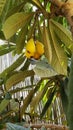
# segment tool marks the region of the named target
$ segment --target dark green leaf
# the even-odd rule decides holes
[[[55,93],[56,91],[56,90],[55,88],[51,94],[50,92],[49,98],[46,103],[44,107],[40,116],[40,118],[42,118],[46,112],[52,101]]]
[[[15,46],[11,45],[1,45],[0,48],[0,56],[4,55],[14,50],[15,48]]]

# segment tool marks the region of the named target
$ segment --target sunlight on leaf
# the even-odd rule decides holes
[[[53,20],[50,20],[50,24],[52,25],[53,29],[61,41],[63,41],[63,42],[66,46],[67,48],[68,46],[69,50],[70,48],[73,53],[73,42],[71,32],[63,26],[57,22]]]
[[[60,42],[62,41],[58,41],[58,39],[55,34],[51,21],[50,20],[49,26],[50,24],[49,29],[50,27],[50,33],[52,41],[52,43],[51,43],[53,55],[51,64],[55,70],[56,72],[57,70],[57,73],[65,75],[67,75],[67,57],[65,53],[64,48],[61,47],[61,43]]]
[[[21,28],[26,25],[27,21],[29,21],[32,17],[34,13],[26,13],[26,14],[22,12],[18,13],[16,13],[9,17],[5,22],[3,26],[3,31],[6,38],[7,39],[8,39],[12,36]]]

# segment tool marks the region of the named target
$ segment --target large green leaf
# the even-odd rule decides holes
[[[12,36],[20,29],[26,25],[27,21],[29,21],[32,17],[34,13],[26,13],[26,14],[22,12],[18,13],[16,13],[8,18],[5,22],[3,26],[3,31],[6,38],[7,39],[8,39]]]
[[[9,78],[6,82],[6,89],[8,90],[14,85],[20,82],[21,81],[22,81],[27,77],[34,75],[34,72],[32,70],[26,71],[28,70],[24,71],[21,71],[17,73],[16,73]]]
[[[65,53],[64,48],[61,47],[61,40],[60,42],[54,31],[52,25],[51,20],[49,24],[50,33],[52,41],[51,46],[52,46],[52,50],[53,54],[51,64],[57,73],[60,74],[67,75],[67,57]]]
[[[49,34],[49,30],[44,26],[43,33],[43,42],[45,50],[45,55],[49,61],[50,64],[52,59],[52,54],[51,41]]]
[[[53,29],[59,38],[66,46],[67,48],[68,46],[69,50],[70,48],[73,53],[73,41],[72,37],[71,32],[59,23],[53,20],[50,20],[51,26],[52,24]]]
[[[0,15],[1,15],[3,10],[6,3],[6,0],[0,0]]]

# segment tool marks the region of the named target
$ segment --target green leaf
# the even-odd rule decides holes
[[[20,54],[23,48],[24,48],[26,35],[28,31],[28,22],[27,20],[27,25],[23,28],[22,29],[19,34],[16,41],[16,50],[18,54]]]
[[[13,6],[12,4],[12,7],[8,12],[6,17],[8,17],[14,14],[15,13],[20,12],[24,7],[27,2],[29,2],[29,0],[22,2],[21,1],[17,2],[17,5],[15,0],[15,5]],[[18,5],[18,3],[19,3],[19,4]]]
[[[67,120],[68,118],[68,114],[67,116],[68,108],[68,79],[67,78],[64,80],[60,80],[60,93],[63,107]]]
[[[15,46],[11,45],[7,45],[9,44],[5,45],[1,45],[0,48],[0,56],[4,55],[14,50],[15,48]]]
[[[21,108],[21,118],[23,116],[26,109],[30,103],[35,92],[34,89],[32,89],[27,96],[23,101],[23,106]]]
[[[30,130],[30,128],[25,128],[22,126],[16,124],[10,123],[6,123],[7,129],[8,130]]]
[[[41,77],[46,77],[46,78],[57,75],[58,73],[54,70],[50,64],[47,64],[49,63],[44,60],[39,61],[37,62],[35,67],[33,68],[35,69],[33,69],[36,74],[37,75]]]
[[[42,118],[46,112],[52,101],[55,93],[56,91],[55,87],[53,91],[51,92],[53,93],[50,93],[49,97],[44,107],[40,116]]]
[[[34,75],[34,72],[32,70],[26,71],[28,70],[24,71],[21,71],[13,75],[9,78],[8,79],[6,82],[6,90],[8,90],[14,85],[20,82],[21,81],[22,81],[27,77]]]
[[[21,55],[12,65],[7,68],[1,73],[0,74],[0,78],[4,78],[5,77],[9,74],[14,70],[20,66],[23,62],[24,61],[24,57]]]
[[[15,7],[13,6],[17,4],[15,0],[11,1],[13,0],[6,0],[6,3],[3,10],[1,15],[1,19],[2,23],[4,23],[6,19],[7,15],[7,14],[10,10],[12,7]]]
[[[3,99],[1,103],[0,104],[0,112],[1,114],[4,109],[5,111],[5,109],[9,103],[11,101],[8,99]]]
[[[52,25],[51,20],[49,24],[51,38],[52,40],[51,47],[52,45],[52,50],[53,54],[51,64],[55,70],[58,74],[67,75],[67,56],[66,55],[63,47],[61,47],[61,41],[59,41],[58,37],[57,37],[53,28]]]
[[[45,84],[47,85],[43,86],[45,87],[41,89],[43,90],[38,91],[38,92],[34,98],[33,96],[32,102],[30,103],[30,107],[32,108],[30,108],[33,113],[33,109],[35,111],[36,106],[37,106],[44,96],[48,88],[49,82]]]
[[[3,31],[6,38],[7,39],[8,39],[12,36],[20,29],[26,25],[27,21],[29,21],[32,17],[34,13],[26,13],[26,14],[22,12],[18,13],[16,13],[8,18],[5,22],[3,26]]]
[[[50,20],[50,24],[51,23],[53,29],[59,38],[66,46],[67,48],[68,46],[69,50],[70,48],[73,53],[73,41],[72,37],[71,32],[59,23],[53,20]]]
[[[32,100],[32,99],[34,95],[38,90],[42,81],[41,79],[37,84],[35,88],[36,89],[32,89],[27,96],[23,101],[23,104],[21,108],[21,118],[24,114],[26,109]]]
[[[52,54],[51,41],[49,33],[49,31],[44,25],[43,32],[43,42],[45,50],[45,55],[47,58],[49,62],[50,64],[52,59]]]
[[[6,3],[6,0],[0,0],[0,15],[1,15],[3,10]]]

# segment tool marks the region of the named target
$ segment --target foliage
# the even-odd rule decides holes
[[[3,122],[7,122],[8,116],[10,121],[17,119],[16,121],[22,121],[24,115],[26,114],[30,116],[32,121],[34,120],[34,117],[43,118],[49,119],[51,116],[51,105],[55,100],[59,92],[61,94],[65,112],[65,114],[67,114],[66,109],[65,102],[67,106],[68,104],[67,100],[63,100],[64,99],[64,95],[62,95],[63,89],[67,98],[67,92],[66,94],[67,88],[62,86],[64,85],[65,87],[65,83],[66,77],[67,77],[69,72],[67,68],[69,67],[69,66],[68,62],[71,57],[73,50],[73,42],[70,30],[66,20],[65,17],[61,16],[52,15],[53,10],[52,6],[50,2],[46,0],[17,0],[17,2],[14,0],[3,1],[3,4],[1,4],[0,15],[0,39],[4,40],[4,44],[0,46],[0,56],[1,56],[5,55],[11,52],[13,56],[18,55],[18,57],[16,61],[11,65],[0,73],[0,88],[2,91],[2,93],[0,101],[0,113],[2,124]],[[40,61],[32,61],[27,59],[24,55],[24,50],[26,46],[27,42],[27,41],[32,38],[36,41],[37,40],[43,43],[45,51],[44,55],[38,60]],[[12,95],[20,91],[25,91],[27,88],[29,91],[28,95],[24,98],[25,97],[21,97],[18,99],[14,99],[14,103],[17,103],[19,107],[18,109],[9,108],[10,104],[12,101]],[[18,87],[13,89],[13,92],[11,88],[22,81],[25,81],[27,77],[30,77],[31,81],[29,86],[26,86],[19,88]],[[37,112],[37,107],[39,103],[41,103],[42,101],[43,107],[39,115]],[[34,83],[35,76],[37,73],[40,77],[38,83]],[[37,66],[33,69],[29,70],[30,64],[34,64]],[[14,113],[15,113],[15,117],[9,117]],[[30,103],[30,108],[28,112],[29,105]],[[6,40],[9,42],[5,43],[5,41]],[[21,102],[23,102],[23,105],[21,105]],[[43,74],[44,71],[44,76]]]

